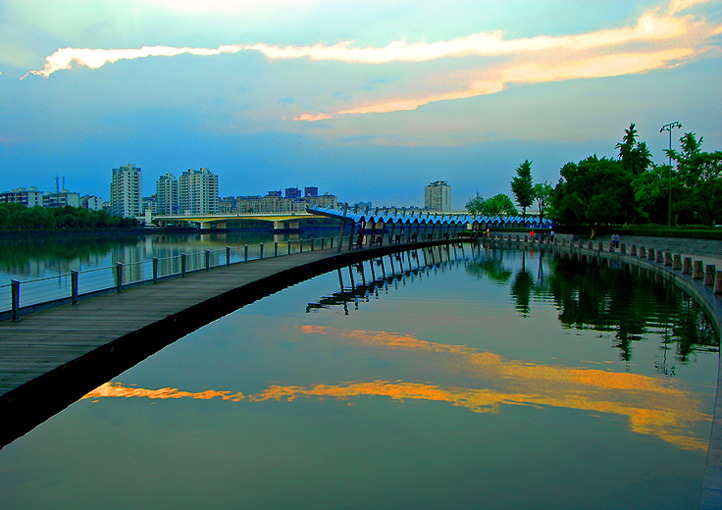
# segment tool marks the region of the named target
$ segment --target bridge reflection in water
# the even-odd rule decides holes
[[[309,303],[306,308],[307,313],[317,309],[342,306],[346,315],[349,313],[348,304],[352,302],[357,310],[359,299],[368,301],[374,294],[377,298],[379,290],[388,290],[389,285],[398,284],[407,278],[422,277],[426,273],[446,266],[463,264],[466,254],[471,254],[473,248],[460,243],[456,244],[418,249],[372,259],[346,268],[348,285],[345,285],[342,268],[337,269],[340,290],[329,296],[324,296],[314,303]]]

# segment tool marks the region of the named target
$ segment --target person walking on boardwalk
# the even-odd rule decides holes
[[[363,240],[364,226],[363,222],[359,221],[356,225],[355,227],[356,231],[356,248],[361,248],[363,243]]]

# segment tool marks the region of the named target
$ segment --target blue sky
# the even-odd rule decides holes
[[[526,1],[343,1],[115,0],[69,1],[4,0],[0,5],[0,160],[3,190],[24,186],[52,190],[59,175],[70,189],[107,198],[111,169],[131,162],[143,168],[143,195],[154,193],[157,176],[205,166],[218,175],[221,195],[263,194],[272,189],[313,184],[347,202],[372,201],[376,205],[423,205],[423,186],[430,181],[447,180],[452,188],[452,207],[461,208],[471,196],[511,193],[509,183],[519,163],[531,159],[534,182],[557,182],[562,165],[591,155],[616,156],[614,146],[632,121],[652,150],[656,163],[664,163],[668,137],[658,132],[662,124],[678,120],[684,125],[673,140],[690,130],[704,137],[704,150],[722,150],[722,2],[698,0],[644,1],[588,0]]]

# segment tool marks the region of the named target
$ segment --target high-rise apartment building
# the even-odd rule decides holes
[[[206,167],[199,170],[194,170],[190,169],[180,175],[178,179],[178,186],[179,206],[181,214],[217,214],[219,201],[218,190],[218,176],[213,174]]]
[[[429,184],[425,187],[425,209],[432,211],[451,211],[450,191],[450,187],[446,181],[436,181]]]
[[[178,182],[172,173],[167,173],[164,175],[160,176],[156,183],[156,192],[157,200],[156,202],[157,214],[164,215],[178,214],[179,208],[179,199]]]
[[[133,164],[129,164],[113,170],[112,179],[110,187],[110,213],[114,215],[126,217],[133,217],[140,216],[143,212],[141,208],[142,203],[141,174],[141,169]]]

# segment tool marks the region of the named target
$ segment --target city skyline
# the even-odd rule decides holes
[[[625,130],[633,121],[657,164],[666,163],[667,133],[659,133],[661,125],[677,120],[684,126],[673,133],[673,144],[687,131],[704,137],[704,151],[722,149],[720,110],[722,7],[719,2],[700,0],[643,1],[467,2],[303,2],[153,1],[104,2],[71,1],[46,4],[9,0],[0,7],[0,112],[0,156],[6,189],[34,186],[53,190],[56,176],[66,177],[66,188],[105,197],[111,169],[131,162],[144,169],[143,189],[154,189],[155,176],[206,167],[219,176],[219,196],[247,194],[276,188],[276,183],[318,183],[349,203],[368,200],[381,204],[424,205],[424,184],[441,179],[453,186],[452,209],[461,209],[469,198],[510,192],[509,183],[519,162],[530,159],[534,181],[556,183],[562,165],[593,155],[614,157]]]

